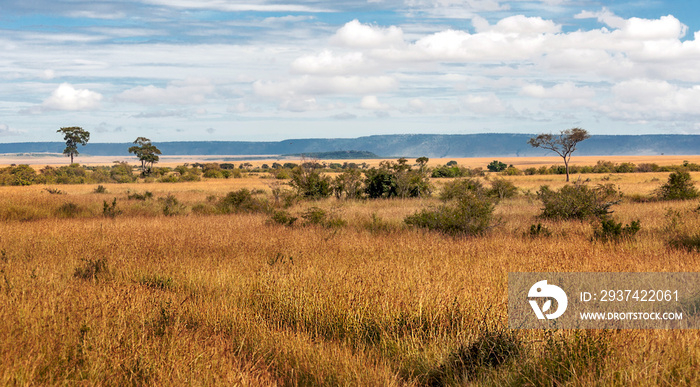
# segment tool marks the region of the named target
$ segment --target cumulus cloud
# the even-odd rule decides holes
[[[92,110],[99,108],[100,103],[103,98],[102,94],[85,89],[77,89],[73,86],[67,83],[63,83],[52,93],[50,97],[43,102],[41,106],[42,110],[62,110],[69,111]]]
[[[189,79],[182,81],[173,81],[163,88],[152,85],[146,86],[139,86],[125,91],[117,96],[117,100],[126,102],[155,105],[158,104],[200,104],[205,102],[208,96],[215,92],[215,87],[208,79]]]
[[[309,55],[298,58],[291,65],[292,71],[296,73],[309,74],[332,75],[342,75],[350,73],[361,72],[366,69],[368,65],[362,52],[354,52],[338,55],[329,50],[325,50],[316,55]]]
[[[403,32],[401,28],[394,26],[387,27],[387,28],[363,24],[356,19],[347,23],[337,31],[331,41],[337,44],[348,47],[359,48],[374,48],[398,46],[402,46],[404,42]]]
[[[371,95],[363,97],[360,103],[360,106],[362,109],[371,110],[383,111],[391,109],[391,106],[385,103],[380,102],[377,96]]]
[[[599,12],[583,11],[575,16],[575,18],[582,19],[594,18],[612,28],[620,30],[620,33],[623,37],[644,40],[667,39],[678,39],[684,37],[688,31],[688,27],[682,23],[672,15],[664,16],[656,20],[645,19],[633,17],[629,19],[625,19],[616,15],[607,8],[604,8]]]
[[[620,82],[613,86],[612,91],[615,101],[611,104],[602,105],[601,110],[614,118],[635,119],[646,119],[657,120],[674,117],[678,119],[688,119],[700,117],[700,85],[685,87],[674,85],[666,81],[646,79],[635,79]]]
[[[546,20],[539,17],[527,17],[523,15],[515,15],[499,20],[496,25],[491,25],[484,19],[478,16],[473,18],[472,22],[478,32],[493,32],[502,34],[521,35],[534,35],[547,33],[552,34],[561,32],[561,26],[550,20]]]

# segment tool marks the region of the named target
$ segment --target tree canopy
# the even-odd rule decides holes
[[[535,137],[529,139],[528,142],[532,147],[541,148],[553,151],[563,158],[566,170],[566,181],[569,182],[569,162],[572,154],[576,149],[578,143],[591,137],[589,133],[584,129],[580,128],[572,128],[570,129],[562,130],[559,135],[547,134],[540,134]]]
[[[80,127],[63,127],[56,131],[64,134],[64,139],[66,142],[66,147],[63,152],[66,156],[69,156],[71,160],[71,164],[73,164],[74,156],[79,154],[77,147],[78,144],[85,146],[89,140],[90,136],[90,133]]]
[[[146,175],[151,169],[153,165],[159,161],[159,155],[163,154],[156,146],[152,144],[150,139],[143,137],[139,137],[133,142],[137,145],[131,146],[127,151],[136,155],[141,162],[141,168]]]

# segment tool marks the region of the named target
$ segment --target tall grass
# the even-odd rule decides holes
[[[481,384],[485,385],[700,384],[700,338],[693,331],[511,331],[507,329],[507,273],[515,271],[699,271],[698,252],[669,248],[665,214],[670,207],[683,212],[686,227],[700,226],[700,219],[691,211],[698,203],[621,203],[614,208],[618,220],[627,223],[639,219],[644,226],[633,241],[617,244],[591,243],[593,226],[588,222],[537,220],[541,204],[525,196],[502,200],[494,211],[502,223],[484,236],[461,238],[402,227],[403,218],[438,202],[434,199],[370,201],[338,201],[331,199],[299,204],[287,210],[299,215],[316,206],[348,222],[340,227],[284,226],[269,221],[268,213],[205,214],[186,211],[164,215],[162,200],[127,200],[128,192],[152,191],[156,199],[171,196],[188,209],[241,188],[260,189],[258,179],[237,179],[228,186],[199,183],[107,186],[109,195],[94,194],[91,187],[66,186],[66,195],[51,195],[33,187],[0,187],[0,306],[0,384],[83,384],[136,385],[205,384],[281,385],[410,385]],[[116,196],[121,213],[113,219],[102,217],[102,203]],[[552,233],[547,239],[522,237],[538,221]],[[59,216],[58,208],[68,201],[80,210],[73,216]],[[640,190],[652,190],[655,183],[635,182]],[[24,216],[10,216],[8,208],[23,209]]]

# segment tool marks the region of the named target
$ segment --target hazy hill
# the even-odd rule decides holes
[[[294,139],[272,142],[213,141],[171,142],[154,142],[162,151],[164,155],[277,155],[347,151],[351,150],[369,152],[384,157],[416,157],[421,156],[434,157],[469,157],[532,156],[551,155],[553,153],[530,147],[526,141],[533,135],[521,134],[469,134],[467,135],[386,135],[370,136],[348,139]],[[627,135],[615,136],[597,135],[579,144],[577,155],[691,155],[700,154],[700,135],[645,135],[633,136]],[[25,143],[0,143],[0,153],[61,153],[65,145],[60,142],[29,142]],[[127,149],[132,143],[90,143],[86,146],[78,148],[82,155],[111,156],[128,155]]]

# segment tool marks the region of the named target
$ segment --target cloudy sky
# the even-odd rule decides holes
[[[526,133],[549,132],[579,126],[595,134],[700,133],[700,6],[693,1],[667,0],[335,0],[274,1],[270,0],[0,0],[0,142],[61,141],[57,128],[78,125],[92,132],[91,142],[127,142],[143,135],[157,141],[213,140],[280,140],[289,138],[342,137],[400,133],[436,133],[457,134],[495,132]]]

